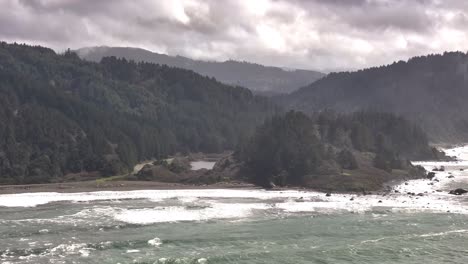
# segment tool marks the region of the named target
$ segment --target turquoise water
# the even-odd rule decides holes
[[[115,219],[116,207],[136,210],[150,206],[151,201],[131,200],[125,201],[105,201],[81,203],[53,203],[31,208],[0,208],[0,260],[4,263],[191,263],[399,263],[465,263],[468,259],[468,216],[461,214],[427,213],[397,213],[384,209],[360,213],[285,213],[275,209],[254,211],[249,217],[198,221],[165,222],[146,224],[131,224]]]

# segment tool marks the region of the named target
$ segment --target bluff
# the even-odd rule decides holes
[[[230,86],[188,70],[142,62],[136,62],[110,57],[103,58],[99,63],[81,60],[75,53],[68,51],[63,54],[57,54],[52,50],[44,47],[13,44],[0,42],[0,151],[0,183],[12,184],[54,182],[118,174],[129,171],[138,160],[163,157],[179,152],[218,152],[236,147],[242,139],[250,135],[257,124],[275,112],[276,108],[265,98],[253,95],[247,88]]]

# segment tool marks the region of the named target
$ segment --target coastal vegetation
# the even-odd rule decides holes
[[[98,63],[83,61],[75,53],[68,51],[63,54],[57,54],[52,50],[44,47],[12,44],[0,42],[0,184],[16,184],[57,182],[123,174],[130,171],[138,161],[165,157],[176,153],[199,152],[220,152],[226,149],[234,149],[243,139],[251,134],[257,124],[278,110],[267,99],[253,95],[248,89],[225,85],[212,78],[204,77],[191,71],[148,63],[139,63],[108,56]]]
[[[424,170],[411,165],[409,160],[445,158],[444,154],[430,147],[425,132],[405,118],[389,113],[366,111],[343,114],[328,110],[306,114],[294,111],[285,113],[266,98],[253,95],[248,89],[223,84],[210,77],[204,77],[192,71],[149,63],[132,61],[105,56],[99,63],[84,61],[71,51],[60,54],[44,47],[2,43],[0,47],[0,184],[23,184],[87,180],[119,175],[108,180],[135,180],[196,184],[209,184],[221,181],[236,181],[251,182],[265,187],[280,186],[302,186],[331,190],[367,190],[380,188],[385,181],[424,176]],[[212,170],[193,171],[184,156],[191,152],[219,153],[228,150],[236,150],[233,155],[222,158]],[[128,176],[138,161],[157,160],[133,175]],[[168,155],[176,158],[167,162]],[[102,184],[107,180],[97,180]]]
[[[407,61],[400,61],[387,65],[354,71],[330,73],[325,77],[288,95],[277,97],[277,102],[287,109],[293,109],[310,114],[319,111],[330,109],[342,113],[349,113],[371,109],[375,111],[394,113],[400,115],[417,124],[428,134],[431,142],[450,143],[466,142],[468,138],[468,118],[462,114],[468,112],[468,70],[468,52],[446,52],[442,54],[434,54],[412,58]]]
[[[322,189],[333,190],[367,190],[380,188],[384,182],[397,179],[424,177],[425,173],[424,168],[412,166],[409,160],[432,159],[440,159],[445,158],[444,154],[429,146],[427,136],[421,129],[405,119],[392,114],[375,112],[361,112],[345,115],[327,111],[316,114],[310,117],[301,112],[291,111],[283,115],[274,116],[257,129],[256,133],[238,149],[235,156],[243,168],[242,173],[249,180],[266,187],[279,186],[305,186]]]

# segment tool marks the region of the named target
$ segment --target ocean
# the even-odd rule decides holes
[[[162,190],[74,193],[32,193],[0,195],[0,260],[2,264],[17,263],[250,263],[466,263],[468,259],[468,195],[455,196],[447,193],[454,188],[468,188],[468,146],[446,150],[448,154],[459,157],[458,162],[414,162],[431,170],[436,167],[445,166],[445,172],[437,172],[435,180],[413,180],[394,186],[394,191],[386,195],[331,194],[330,198],[319,192],[294,190],[281,191],[220,189],[186,190]]]

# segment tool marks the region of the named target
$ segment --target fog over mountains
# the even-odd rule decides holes
[[[380,111],[401,114],[419,124],[430,136],[432,141],[439,142],[465,142],[468,138],[468,118],[466,114],[468,110],[468,54],[460,52],[447,52],[440,55],[431,55],[412,58],[406,62],[402,61],[396,62],[390,65],[366,69],[353,72],[332,73],[322,79],[287,96],[277,98],[285,107],[304,111],[310,113],[327,109],[331,109],[341,112],[352,112],[364,109],[374,109]]]
[[[242,62],[230,60],[222,62],[206,61],[195,60],[180,56],[170,56],[163,54],[155,53],[144,49],[127,47],[103,47],[89,47],[78,49],[77,52],[80,57],[84,59],[99,62],[103,57],[114,56],[120,58],[126,58],[127,60],[142,61],[160,64],[165,64],[169,66],[192,70],[202,75],[216,78],[219,81],[228,84],[242,86],[248,88],[257,93],[266,95],[288,93],[294,91],[315,81],[326,75],[317,71],[293,69],[286,69],[261,65],[247,62]]]
[[[273,99],[287,109],[292,109],[311,113],[328,109],[344,113],[370,109],[378,111],[395,113],[406,117],[420,125],[429,135],[432,142],[459,142],[468,140],[468,119],[462,114],[468,112],[468,54],[461,52],[447,52],[443,54],[421,56],[387,65],[350,72],[331,73],[326,76],[319,72],[303,70],[287,70],[276,67],[269,67],[251,63],[234,61],[216,62],[199,61],[179,56],[170,56],[136,48],[91,47],[79,49],[77,52],[82,59],[98,61],[107,56],[115,56],[137,61],[147,61],[192,70],[203,75],[213,77],[222,82],[247,87],[259,94],[278,95]]]

